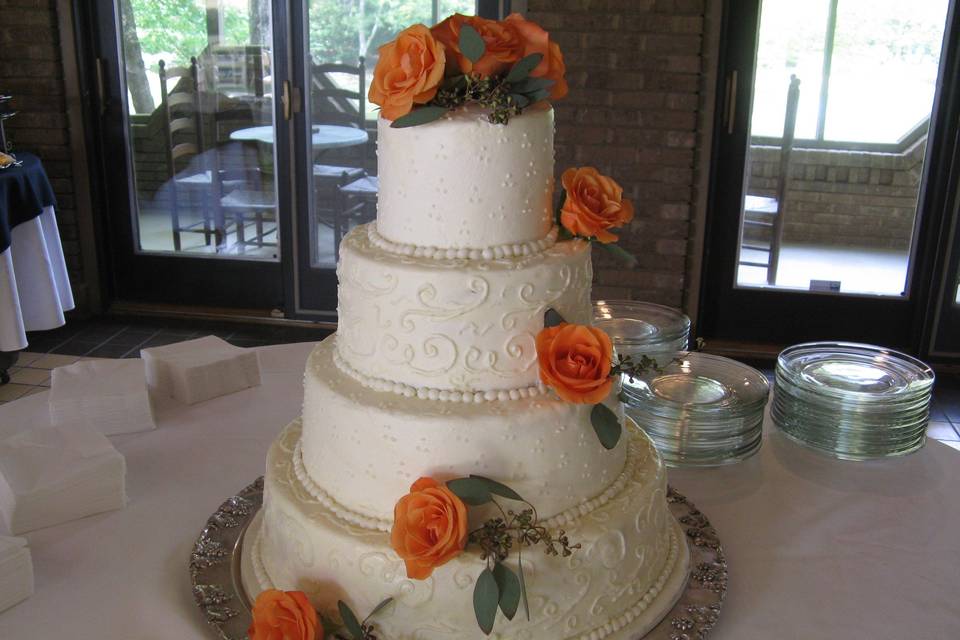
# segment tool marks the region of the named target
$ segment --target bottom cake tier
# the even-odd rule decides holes
[[[262,518],[243,546],[247,565],[254,569],[244,575],[244,585],[251,599],[264,589],[303,590],[325,617],[338,618],[336,601],[342,599],[363,615],[389,595],[397,602],[376,616],[378,637],[393,640],[431,640],[485,637],[478,627],[472,605],[473,583],[485,564],[472,548],[435,570],[431,577],[422,581],[407,579],[403,562],[390,547],[388,533],[358,526],[329,510],[302,485],[295,471],[301,428],[299,420],[286,427],[268,452]],[[524,550],[523,566],[529,600],[529,621],[521,610],[511,622],[499,615],[490,638],[528,640],[623,640],[639,638],[659,622],[683,591],[689,568],[689,554],[682,530],[667,508],[665,468],[648,437],[632,428],[627,460],[632,477],[610,501],[563,526],[571,541],[583,546],[570,557],[548,556],[537,547]],[[516,571],[516,553],[506,563]]]

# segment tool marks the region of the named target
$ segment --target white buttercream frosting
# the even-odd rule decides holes
[[[600,496],[620,475],[625,466],[626,442],[608,451],[599,442],[590,423],[591,406],[564,402],[550,395],[504,402],[462,403],[434,401],[369,390],[333,365],[334,337],[319,344],[308,360],[304,388],[302,456],[304,466],[313,480],[340,505],[364,517],[391,520],[395,503],[421,475],[444,479],[476,473],[506,482],[536,506],[542,518],[548,518]],[[622,416],[622,407],[614,401],[610,406]]]
[[[437,259],[402,256],[374,246],[364,225],[349,232],[341,244],[339,266],[339,321],[337,350],[346,365],[367,379],[401,384],[400,389],[428,389],[473,394],[480,392],[536,388],[539,383],[535,338],[543,327],[545,310],[553,307],[570,322],[589,323],[593,314],[589,295],[592,272],[589,243],[578,240],[560,242],[533,256],[485,260]]]
[[[554,177],[553,110],[544,103],[528,109],[505,125],[490,124],[483,109],[461,109],[427,125],[397,129],[381,118],[378,123],[378,165],[379,185],[377,227],[379,234],[388,241],[404,245],[452,249],[483,249],[538,241],[545,238],[553,226],[552,198]]]
[[[362,527],[333,513],[325,503],[312,497],[294,473],[294,457],[301,434],[299,421],[285,429],[268,453],[264,490],[264,520],[252,548],[259,587],[304,591],[321,613],[336,618],[336,599],[348,599],[355,610],[368,611],[386,596],[393,596],[397,603],[376,617],[377,628],[382,636],[396,640],[442,640],[482,638],[470,603],[474,582],[484,563],[473,549],[437,568],[429,579],[419,581],[407,579],[403,563],[390,548],[388,532]],[[565,524],[564,528],[570,539],[583,547],[568,558],[547,556],[537,547],[524,550],[524,570],[530,605],[531,620],[519,615],[509,622],[500,616],[493,631],[500,640],[611,640],[642,635],[670,608],[684,583],[689,561],[683,532],[669,513],[665,500],[666,482],[664,468],[649,439],[639,431],[628,432],[637,460],[621,492],[602,506]],[[507,565],[516,565],[513,555]]]

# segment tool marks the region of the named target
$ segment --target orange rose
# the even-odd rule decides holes
[[[488,77],[504,73],[524,56],[525,43],[516,30],[503,23],[479,17],[454,14],[432,28],[433,35],[443,44],[456,61],[462,73]],[[482,57],[475,64],[462,54],[459,48],[460,29],[463,24],[468,24],[476,29],[485,42],[486,48]]]
[[[395,517],[391,537],[391,546],[405,562],[408,578],[424,580],[428,578],[435,568],[444,564],[461,553],[466,543],[467,535],[467,509],[463,501],[444,485],[430,478],[420,478],[411,487],[410,493],[400,499],[395,507]]]
[[[567,169],[562,175],[561,181],[567,195],[561,209],[560,223],[573,234],[588,238],[593,237],[603,243],[615,242],[618,238],[607,229],[620,227],[632,220],[634,215],[632,203],[622,197],[622,187],[611,178],[600,174],[595,168],[589,167]]]
[[[556,326],[543,329],[537,336],[536,345],[541,381],[555,390],[560,397],[569,402],[585,404],[596,404],[604,400],[611,391],[613,380],[610,376],[613,350],[612,343],[607,334],[598,328],[581,325],[563,323]]]
[[[264,591],[257,597],[252,610],[253,621],[248,631],[249,640],[316,640],[323,637],[324,631],[318,620],[316,611],[301,591],[282,591],[272,589]]]
[[[555,100],[565,97],[568,92],[568,85],[565,79],[565,64],[559,47],[556,43],[550,42],[548,33],[535,23],[527,20],[517,13],[513,13],[502,22],[515,30],[524,43],[523,57],[535,53],[541,53],[544,57],[536,68],[530,73],[530,77],[543,77],[556,81],[550,89],[550,99]]]
[[[435,39],[427,27],[418,23],[400,32],[395,40],[380,47],[378,61],[368,95],[370,101],[380,106],[382,116],[389,120],[394,120],[410,112],[415,104],[425,104],[434,97],[443,78],[445,65],[445,54],[442,44]]]

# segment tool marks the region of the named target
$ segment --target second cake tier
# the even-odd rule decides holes
[[[559,242],[534,255],[486,260],[440,259],[402,255],[375,245],[373,225],[362,225],[349,232],[341,245],[339,266],[339,322],[337,348],[342,363],[358,378],[374,389],[395,388],[401,392],[437,399],[439,392],[456,392],[456,399],[494,399],[512,397],[539,384],[535,337],[544,326],[544,311],[553,307],[569,322],[588,324],[591,318],[590,290],[592,273],[589,243],[578,240]]]

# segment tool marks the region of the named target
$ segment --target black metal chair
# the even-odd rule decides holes
[[[784,230],[786,197],[789,175],[790,156],[793,148],[799,98],[799,90],[800,80],[792,74],[787,95],[784,128],[780,147],[779,166],[776,195],[772,197],[747,193],[744,199],[744,208],[740,232],[740,265],[766,269],[766,280],[769,285],[775,285]],[[743,258],[743,250],[766,253],[768,257],[766,261]],[[746,238],[748,229],[756,232],[751,236],[757,236],[768,230],[770,239],[767,245],[755,237]]]

